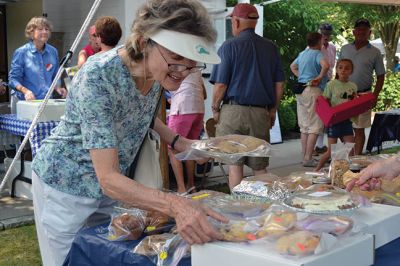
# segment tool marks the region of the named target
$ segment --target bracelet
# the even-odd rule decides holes
[[[177,134],[172,141],[170,145],[172,149],[175,149],[175,145],[178,140],[180,136],[181,135]]]

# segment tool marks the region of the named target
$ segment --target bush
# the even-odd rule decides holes
[[[384,85],[382,90],[379,95],[377,103],[373,110],[376,111],[384,111],[389,110],[395,108],[400,108],[400,74],[398,73],[394,74],[390,72],[386,75],[386,76]]]
[[[297,116],[293,108],[293,103],[294,101],[294,106],[296,106],[296,102],[294,97],[293,96],[282,100],[278,111],[279,113],[279,118],[280,126],[282,133],[285,133],[296,128],[297,122]]]

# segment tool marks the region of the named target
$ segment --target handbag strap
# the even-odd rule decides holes
[[[135,171],[139,158],[140,153],[143,147],[146,137],[146,135],[145,135],[140,146],[139,150],[138,150],[136,155],[127,172],[128,172],[128,175],[127,176],[132,179],[134,179],[134,175]],[[161,100],[163,95],[164,89],[163,89],[160,84],[160,93],[156,108],[149,128],[153,128],[154,126],[155,120],[157,116],[161,104]],[[148,132],[145,133],[148,134]]]

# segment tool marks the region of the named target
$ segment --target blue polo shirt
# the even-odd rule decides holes
[[[24,95],[20,92],[15,90],[16,85],[21,85],[31,90],[37,99],[43,99],[48,91],[53,80],[59,68],[59,61],[57,49],[46,43],[43,52],[38,51],[32,41],[30,41],[15,51],[12,59],[11,68],[9,75],[9,85],[14,89],[11,94],[16,94],[20,100],[25,100]]]
[[[220,83],[227,85],[227,90],[224,100],[233,100],[239,104],[248,105],[267,106],[271,107],[275,105],[276,94],[275,89],[275,83],[284,81],[285,79],[279,52],[277,48],[273,42],[256,34],[253,29],[246,29],[235,38],[225,41],[218,51],[218,54],[221,58],[221,63],[214,66],[210,79],[211,84]]]

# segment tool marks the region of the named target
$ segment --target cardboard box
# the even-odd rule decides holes
[[[316,101],[315,109],[321,120],[326,127],[332,125],[333,125],[356,116],[363,113],[372,108],[376,98],[372,93],[366,93],[352,100],[347,101],[341,104],[331,107],[327,99],[322,96],[319,96]]]
[[[344,245],[338,246],[328,252],[319,255],[315,255],[301,258],[287,258],[272,251],[267,249],[267,247],[261,244],[236,243],[218,242],[209,243],[204,245],[196,245],[192,246],[192,266],[220,266],[222,265],[237,266],[249,265],[254,266],[264,266],[268,265],[281,266],[285,265],[296,266],[335,266],[339,265],[344,266],[348,265],[355,266],[373,265],[374,259],[373,236],[368,234],[360,234],[348,238]]]
[[[65,109],[65,99],[50,99],[47,104],[45,108],[38,121],[40,122],[53,121],[60,121],[61,116],[64,115]],[[40,107],[43,102],[42,100],[37,100],[33,101],[18,101],[16,111],[17,118],[20,119],[32,121],[38,112]]]
[[[375,235],[375,248],[378,248],[390,242],[391,241],[400,237],[400,207],[393,206],[380,204],[372,204],[372,206],[370,207],[361,208],[354,213],[351,218],[358,222],[363,223],[367,225],[363,230],[364,233],[372,234]]]

